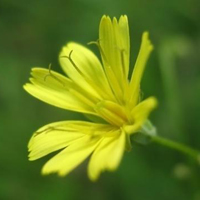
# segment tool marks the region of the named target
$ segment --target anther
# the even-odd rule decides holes
[[[108,74],[112,73],[111,77],[112,76],[116,77],[115,78],[116,81],[117,79],[115,72],[114,72],[112,67],[110,65],[103,50],[103,49],[100,44],[101,39],[96,40],[98,41],[92,41],[87,44],[91,45],[89,44],[95,44],[98,48],[105,64],[104,67],[106,74],[108,80],[111,88],[115,97],[118,101],[120,103],[121,103],[121,99],[119,99],[117,94],[116,94],[115,90],[112,85],[113,85],[112,82],[109,77],[111,76]],[[121,90],[120,85],[115,86],[119,88],[119,90]]]
[[[85,76],[83,74],[77,66],[73,60],[72,57],[73,50],[71,50],[68,56],[60,56],[60,58],[67,58],[77,71],[83,76]]]
[[[92,41],[87,43],[87,45],[91,45],[94,44],[99,47],[99,39],[95,40],[97,41]]]
[[[40,131],[36,131],[34,135],[34,137],[38,136],[40,134],[45,133],[46,134],[52,131],[61,131],[66,132],[66,129],[62,129],[54,127],[48,126],[50,127],[48,127],[45,129]]]
[[[88,43],[88,45],[95,44],[98,48],[105,62],[108,66],[109,68],[110,66],[110,64],[109,64],[105,54],[100,44],[100,39],[97,39],[97,41],[92,41]]]
[[[44,81],[46,81],[47,77],[49,77],[49,76],[53,78],[63,85],[65,88],[65,84],[51,72],[51,68],[52,64],[50,62],[48,69],[49,67],[49,73],[44,77]]]
[[[120,51],[121,59],[122,67],[123,73],[126,77],[125,61],[124,54],[125,53],[125,49],[121,49]]]

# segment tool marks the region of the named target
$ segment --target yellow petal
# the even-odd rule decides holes
[[[135,64],[131,79],[130,84],[130,88],[131,94],[130,101],[131,101],[135,102],[132,104],[134,107],[134,104],[137,103],[139,92],[140,85],[141,79],[142,78],[145,67],[146,64],[151,52],[153,49],[153,44],[152,46],[150,39],[149,41],[149,36],[148,32],[144,32],[142,37],[142,41],[139,53]]]
[[[105,120],[111,124],[119,127],[127,121],[127,117],[123,107],[116,103],[109,101],[102,101],[98,103],[95,108],[96,112]]]
[[[84,134],[79,131],[75,130],[69,126],[69,122],[59,122],[55,123],[49,124],[41,128],[37,131],[35,133],[32,137],[28,145],[30,153],[29,156],[29,160],[35,160],[55,151],[66,147],[76,140],[86,135]]]
[[[79,44],[70,42],[66,45],[62,50],[59,57],[60,63],[63,69],[72,80],[78,85],[86,91],[92,96],[94,96],[99,99],[105,98],[112,99],[113,101],[114,97],[113,94],[106,77],[100,62],[98,59],[90,50]]]
[[[157,101],[155,97],[150,97],[140,103],[133,109],[131,113],[134,123],[133,125],[125,125],[124,128],[125,132],[129,134],[131,134],[137,131],[141,128],[142,125],[148,117],[152,110],[156,108],[157,104]]]
[[[88,157],[94,150],[98,144],[99,140],[100,139],[95,138],[91,139],[91,137],[86,135],[82,138],[79,139],[71,145],[62,151],[47,162],[44,166],[41,173],[46,174],[57,172],[60,176],[64,176],[68,174],[70,172]]]
[[[118,79],[119,80],[121,80],[123,75],[126,77],[128,77],[129,64],[130,48],[129,29],[127,16],[120,16],[119,23],[115,17],[112,22],[110,18],[111,17],[103,16],[100,23],[99,34],[99,43],[105,56],[106,57],[102,56],[105,66],[110,66]]]
[[[125,88],[128,83],[129,61],[130,51],[130,45],[129,32],[128,21],[127,16],[121,16],[118,22],[116,18],[114,18],[112,22],[110,18],[111,17],[103,16],[100,23],[99,32],[99,45],[102,58],[107,76],[109,80],[110,84],[114,91],[114,92],[118,99],[122,100],[123,96],[126,91],[124,91]],[[117,80],[119,84],[118,86],[118,83],[117,85],[115,80]]]
[[[116,136],[110,137],[106,137],[103,139],[101,141],[99,145],[95,151],[92,155],[88,166],[88,175],[90,179],[94,181],[97,180],[101,172],[102,171],[106,170],[110,170],[110,171],[114,170],[119,166],[123,153],[125,149],[125,134],[124,132],[120,132],[120,130],[116,130],[115,135]]]
[[[125,16],[121,16],[118,23],[114,23],[114,28],[115,34],[117,39],[118,47],[120,47],[121,51],[121,57],[122,67],[124,71],[126,79],[128,77],[129,69],[130,45],[129,28],[128,23],[128,19],[126,15]],[[115,19],[114,21],[116,21]]]
[[[35,160],[55,151],[66,147],[70,145],[75,142],[76,142],[76,140],[81,138],[86,135],[93,137],[98,137],[106,135],[107,136],[111,136],[115,133],[112,133],[117,129],[115,129],[111,126],[107,124],[100,124],[91,122],[81,121],[60,121],[62,122],[57,122],[46,125],[36,131],[30,140],[28,146],[29,152],[30,152],[29,156],[29,160]]]
[[[29,84],[24,85],[24,89],[32,95],[37,98],[45,102],[58,107],[70,110],[86,113],[95,114],[94,109],[93,111],[94,103],[92,102],[96,100],[91,98],[93,97],[88,97],[86,93],[85,95],[72,81],[56,72],[52,71],[49,73],[48,69],[37,68],[33,68],[32,71],[32,76],[34,77],[29,80],[33,83],[32,84],[28,83]]]

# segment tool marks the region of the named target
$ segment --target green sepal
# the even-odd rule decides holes
[[[152,142],[152,137],[157,135],[155,134],[157,134],[156,129],[149,120],[146,120],[144,124],[142,126],[140,130],[136,133],[132,135],[131,139],[132,141],[141,145],[146,145]]]

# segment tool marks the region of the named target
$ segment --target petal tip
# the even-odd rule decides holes
[[[149,38],[149,33],[150,32],[147,31],[143,32],[142,37],[142,43],[147,46],[145,47],[148,48],[149,52],[151,52],[154,48],[153,44],[152,44],[150,39]]]
[[[99,176],[94,175],[96,176],[88,175],[89,179],[93,182],[97,182],[97,181],[99,177]]]
[[[121,15],[119,19],[119,22],[122,22],[120,21],[128,23],[128,19],[127,15]]]
[[[23,85],[23,89],[27,92],[29,92],[29,88],[31,84],[32,85],[33,84],[27,83]]]
[[[31,161],[37,160],[35,159],[29,154],[28,156],[28,160]]]
[[[158,101],[156,97],[150,97],[149,100],[149,107],[151,107],[153,109],[157,107],[158,105]]]
[[[109,16],[105,15],[103,15],[101,19],[100,24],[102,24],[111,22],[111,18]]]

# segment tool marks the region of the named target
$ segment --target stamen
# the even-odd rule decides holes
[[[119,97],[122,89],[118,83],[117,78],[107,59],[105,54],[101,46],[99,41],[101,40],[99,39],[96,41],[92,41],[88,43],[88,45],[95,44],[97,46],[104,61],[105,62],[104,69],[106,73],[107,79],[110,85],[110,87],[112,90],[113,94],[118,102],[121,103],[121,99]],[[115,88],[112,87],[115,86]]]
[[[63,85],[64,88],[65,86],[65,84],[51,72],[51,68],[52,64],[50,62],[48,69],[49,67],[49,74],[48,74],[44,77],[44,81],[46,81],[47,77],[49,77],[49,76],[53,78]]]
[[[73,50],[71,50],[69,54],[69,56],[60,56],[60,58],[65,58],[69,59],[69,60],[76,70],[83,76],[85,76],[83,74],[77,66],[73,60],[71,56],[72,56]]]
[[[125,57],[124,56],[126,55],[123,55],[127,52],[126,51],[125,49],[122,49],[118,46],[116,46],[116,49],[120,51],[121,61],[122,69],[122,73],[124,77],[125,78],[126,78],[126,74],[125,61]]]
[[[121,59],[122,69],[124,76],[125,78],[126,76],[125,63],[124,52],[125,54],[125,49],[121,49],[120,51]]]
[[[60,56],[60,58],[65,58],[69,59],[69,60],[74,67],[78,72],[90,86],[91,84],[92,86],[95,90],[96,91],[102,96],[104,95],[105,97],[105,93],[101,90],[102,89],[98,87],[100,86],[94,84],[94,82],[83,74],[76,64],[75,63],[72,58],[72,54],[73,50],[71,50],[69,54],[69,56]]]
[[[119,47],[116,48],[119,50],[121,61],[121,76],[122,82],[123,98],[123,102],[125,106],[126,102],[125,99],[127,99],[129,95],[129,88],[128,84],[129,86],[128,82],[129,83],[126,70],[125,61],[125,56],[126,50]]]
[[[92,41],[88,43],[88,45],[95,44],[98,48],[104,60],[108,66],[110,68],[111,68],[109,63],[108,62],[108,61],[104,52],[101,46],[99,41],[101,40],[99,39],[96,41]]]
[[[54,127],[48,126],[50,127],[48,127],[45,129],[40,131],[36,131],[34,135],[34,137],[38,136],[40,134],[45,133],[46,134],[50,132],[51,131],[61,131],[66,132],[66,129],[62,129]],[[73,131],[71,130],[70,130],[71,132]]]

